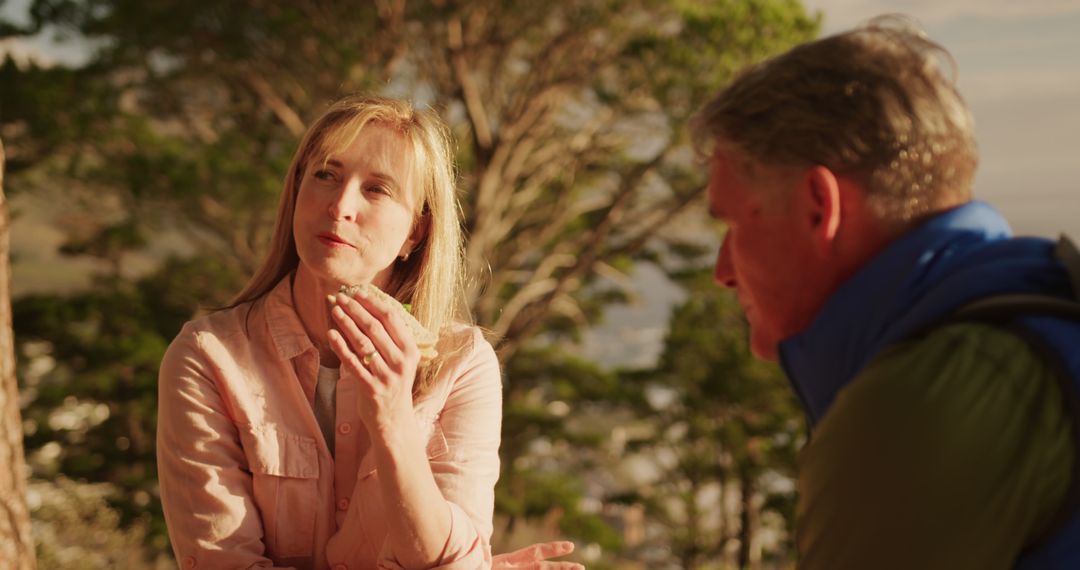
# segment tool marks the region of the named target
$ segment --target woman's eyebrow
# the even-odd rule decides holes
[[[390,174],[376,171],[370,173],[370,176],[390,185],[396,188],[401,187],[397,180],[394,176]]]
[[[369,172],[369,176],[380,180],[396,187],[400,185],[395,177],[391,174],[378,171]],[[344,168],[344,163],[335,158],[329,158],[324,161],[325,165],[337,168]]]

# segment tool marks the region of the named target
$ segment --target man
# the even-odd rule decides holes
[[[695,123],[697,138],[710,159],[710,213],[728,225],[716,265],[716,281],[735,290],[750,325],[752,351],[761,358],[779,360],[810,418],[811,436],[799,458],[797,543],[800,569],[909,569],[1080,568],[1080,523],[1075,495],[1077,437],[1069,401],[1080,392],[1080,320],[1021,314],[1000,324],[969,318],[959,309],[974,301],[1007,294],[1032,294],[1075,300],[1080,290],[1080,273],[1071,278],[1048,240],[1012,238],[1006,222],[988,205],[970,198],[977,159],[971,114],[941,67],[949,53],[900,20],[879,20],[859,29],[806,44],[747,70],[702,110]]]

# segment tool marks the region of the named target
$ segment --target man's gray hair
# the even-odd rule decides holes
[[[769,167],[804,167],[822,165],[859,183],[867,192],[870,205],[881,218],[904,224],[970,199],[977,159],[972,115],[954,85],[955,64],[949,53],[904,18],[890,16],[875,19],[860,28],[807,43],[746,69],[699,112],[692,125],[696,147],[708,155],[717,143],[732,147],[750,161]],[[953,73],[942,73],[942,64],[949,64]]]

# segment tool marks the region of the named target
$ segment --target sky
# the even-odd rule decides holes
[[[951,52],[958,67],[958,84],[975,117],[977,141],[981,155],[975,190],[976,197],[989,201],[1000,208],[1018,233],[1054,237],[1063,231],[1080,238],[1080,118],[1080,0],[892,0],[804,0],[806,8],[824,13],[824,34],[844,30],[882,13],[905,13],[915,18],[932,38]]]
[[[993,203],[1004,213],[1018,233],[1054,237],[1063,231],[1080,239],[1080,134],[1080,0],[803,0],[808,11],[823,13],[823,34],[844,30],[880,14],[901,13],[916,19],[931,37],[951,52],[957,64],[959,88],[973,111],[981,160],[976,180],[976,197]],[[671,305],[682,301],[682,296],[655,267],[643,266],[635,270],[638,303],[610,310],[605,323],[586,336],[585,353],[609,365],[648,366],[658,355]],[[0,46],[3,51],[33,50],[55,60],[78,62],[84,55],[75,47],[57,47],[42,39],[19,46]],[[59,233],[42,226],[30,228],[24,223],[23,237],[33,237],[38,244],[62,240]],[[8,16],[25,13],[29,0],[0,0],[0,13]],[[53,260],[47,258],[23,268],[27,271],[47,271]],[[16,230],[12,247],[18,247],[21,238]],[[32,280],[27,272],[22,284],[29,285]],[[18,279],[12,286],[18,292],[21,288]]]

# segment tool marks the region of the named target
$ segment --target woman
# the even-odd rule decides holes
[[[158,456],[161,493],[173,547],[182,567],[228,568],[269,567],[324,568],[487,568],[492,564],[489,548],[501,418],[500,370],[492,348],[469,322],[462,295],[462,243],[447,130],[434,113],[414,111],[403,101],[353,96],[336,103],[307,131],[288,171],[269,257],[230,307],[188,323],[168,349],[160,370]],[[438,332],[438,357],[422,366],[415,339],[395,309],[363,292],[351,297],[338,293],[340,286],[371,283],[411,307],[413,315],[429,330]]]

